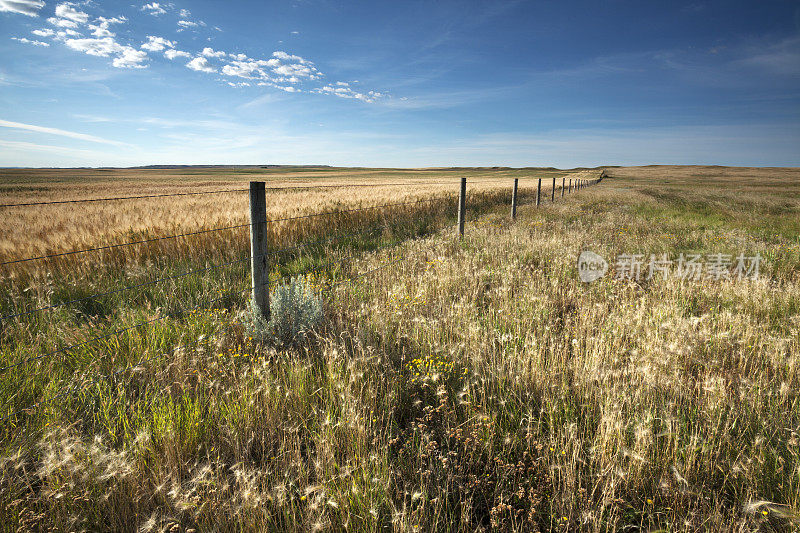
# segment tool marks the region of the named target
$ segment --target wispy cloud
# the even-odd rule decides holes
[[[126,143],[106,139],[96,136],[49,127],[27,124],[0,119],[0,127],[23,130],[71,138],[86,141],[122,147],[127,146],[131,146]]]
[[[78,149],[71,147],[58,146],[17,141],[0,140],[0,148],[5,148],[12,149],[15,153],[20,152],[49,153],[68,158],[81,161],[85,161],[88,159],[92,159],[96,161],[101,161],[106,154],[99,152],[90,150]]]
[[[373,102],[385,95],[375,91],[368,91],[364,93],[356,91],[349,87],[346,82],[337,82],[335,86],[331,85],[326,85],[320,88],[314,89],[311,91],[320,94],[330,94],[342,98],[356,99],[368,102]]]
[[[174,49],[169,49],[164,52],[164,56],[168,59],[172,60],[179,57],[186,58],[191,57],[191,54],[185,51],[178,50]]]
[[[156,2],[152,2],[154,3],[149,3],[142,6],[141,10],[146,12],[154,16],[162,15],[168,13],[161,4]]]
[[[147,42],[143,43],[140,48],[149,51],[161,51],[167,48],[175,48],[176,44],[173,42],[162,37],[147,35]]]
[[[64,42],[66,46],[89,55],[104,57],[108,57],[113,56],[112,65],[119,68],[145,68],[144,62],[147,58],[147,53],[128,46],[117,43],[113,38],[106,37],[104,38],[96,38],[66,39]]]
[[[187,68],[200,72],[211,73],[217,72],[217,69],[210,65],[208,61],[205,57],[197,57],[192,60],[186,64]]]
[[[36,40],[32,40],[25,38],[13,37],[10,39],[23,43],[30,44],[35,46],[46,47],[50,47],[49,43],[41,41]]]
[[[744,57],[738,60],[738,64],[782,76],[795,76],[800,75],[800,37],[791,37],[775,42],[750,46],[746,48]]]
[[[224,58],[227,54],[221,51],[216,51],[209,47],[207,47],[202,50],[201,54],[206,57],[211,58]]]
[[[63,3],[56,6],[55,13],[56,17],[70,20],[78,24],[87,24],[89,17],[88,13],[76,10],[71,3]]]
[[[45,2],[41,0],[0,0],[0,12],[9,12],[21,14],[33,17],[38,16],[38,12],[45,4]]]

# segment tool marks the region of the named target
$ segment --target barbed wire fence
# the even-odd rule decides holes
[[[250,182],[249,189],[232,189],[179,193],[9,204],[0,204],[0,209],[86,202],[100,202],[210,194],[249,193],[250,221],[246,223],[175,234],[11,260],[0,262],[0,267],[136,246],[161,241],[174,240],[200,235],[246,228],[250,229],[250,254],[235,259],[93,294],[82,297],[16,311],[0,316],[0,329],[9,323],[76,304],[154,286],[160,283],[201,275],[250,262],[250,282],[246,287],[230,290],[210,300],[186,307],[178,300],[179,313],[161,311],[156,317],[95,335],[87,339],[25,357],[0,367],[0,378],[12,372],[21,372],[30,366],[59,356],[66,357],[83,348],[106,341],[170,318],[183,317],[218,303],[250,294],[250,298],[265,320],[270,316],[269,302],[271,290],[291,277],[329,271],[332,267],[352,264],[359,257],[358,250],[326,260],[320,264],[278,278],[271,274],[272,267],[293,254],[319,247],[323,252],[325,246],[357,237],[375,237],[401,218],[385,219],[383,223],[345,232],[336,232],[315,240],[278,248],[269,248],[268,225],[315,218],[370,211],[389,212],[393,208],[410,205],[415,215],[424,204],[446,203],[457,199],[457,236],[462,239],[465,230],[467,210],[467,178],[461,178],[458,196],[448,194],[408,201],[387,203],[364,207],[341,209],[273,219],[266,217],[266,191],[347,187],[364,187],[409,186],[396,183],[269,187],[263,182]],[[20,417],[34,413],[40,408],[83,391],[103,381],[137,369],[166,356],[162,353],[139,359],[132,364],[106,372],[90,372],[90,368],[80,377],[73,377],[51,392],[22,408],[10,409],[19,392],[12,394],[0,411],[0,423],[16,427]],[[326,292],[386,269],[404,260],[400,255],[366,272],[352,273],[330,281],[320,289]],[[560,198],[600,182],[605,176],[603,171],[597,179],[590,179],[561,177]],[[492,181],[479,180],[480,185],[513,183],[511,194],[511,220],[516,219],[520,204],[519,177]],[[536,193],[531,200],[537,207],[547,200],[547,191],[543,197],[542,178],[528,178],[536,181]],[[375,253],[399,246],[406,239],[397,239],[366,250]],[[557,178],[553,177],[549,193],[549,202],[556,202]],[[447,185],[459,182],[424,182],[425,185]]]

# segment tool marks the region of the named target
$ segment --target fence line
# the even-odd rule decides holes
[[[129,327],[123,328],[112,333],[100,336],[34,357],[29,358],[14,364],[0,368],[0,374],[4,373],[9,370],[36,361],[89,344],[93,342],[111,337],[123,332],[143,326],[168,317],[170,315],[164,315]],[[279,249],[266,254],[271,255],[287,251],[295,251],[307,247],[321,244],[335,240],[366,233],[374,232],[387,226],[384,225],[355,231],[322,239],[309,243]],[[328,261],[322,265],[294,273],[291,275],[300,275],[327,269],[335,263],[335,261]],[[211,301],[201,304],[190,311],[226,298],[231,295],[227,295]],[[396,246],[396,244],[378,247],[372,252]],[[120,292],[126,289],[135,288],[141,285],[124,288],[114,292]],[[251,258],[247,257],[234,262],[243,262]],[[65,305],[79,300],[74,300],[58,305]],[[347,258],[353,259],[354,254],[350,254]],[[286,280],[285,276],[277,281]],[[264,285],[268,286],[273,282],[268,282]],[[111,293],[103,293],[99,296]],[[252,290],[252,287],[246,290]]]
[[[389,227],[389,223],[364,228],[343,234],[337,234],[310,242],[270,250],[265,239],[253,239],[249,256],[117,289],[1,317],[2,321],[18,318],[80,302],[85,301],[188,276],[208,272],[243,262],[263,259],[263,264],[267,265],[267,257],[292,252],[360,234],[367,234]],[[453,199],[453,195],[441,195],[435,197],[342,210],[313,213],[306,215],[269,220],[263,218],[249,223],[92,248],[4,262],[0,265],[12,264],[90,252],[246,227],[251,227],[251,234],[258,233],[257,227],[274,223],[408,205],[417,205]],[[28,358],[0,368],[0,374],[49,358],[60,353],[67,353],[96,342],[114,337],[123,333],[149,325],[174,315],[166,314],[67,346]],[[261,297],[266,305],[261,307],[265,318],[269,318],[269,304],[270,288],[285,281],[285,276],[269,281],[269,267],[259,280],[254,276],[246,289],[234,291],[187,309],[181,309],[181,315],[211,305],[215,302],[252,291],[252,297],[257,302]],[[252,212],[259,215],[266,210],[265,191],[278,188],[266,188],[264,182],[251,182],[251,189],[244,189],[206,192],[209,194],[250,191],[250,197]],[[0,421],[6,421],[95,383],[107,374],[100,374],[91,383],[78,388],[78,383],[59,389],[57,394],[0,418]],[[458,200],[458,235],[463,236],[467,208],[467,178],[461,178]],[[322,290],[329,291],[337,287],[394,265],[404,259],[399,257],[375,268],[331,283]],[[327,269],[347,258],[355,259],[355,252],[343,257],[339,256],[320,265],[297,272],[292,272],[287,276],[296,276]],[[568,191],[572,193],[599,182],[606,176],[602,173],[597,180],[575,179],[570,178]],[[83,200],[88,201],[116,200],[206,194],[205,192],[170,194]],[[514,178],[513,183],[511,219],[516,219],[519,191],[519,178]],[[145,359],[130,366],[107,375],[112,376],[139,366],[162,355]],[[27,204],[7,204],[0,207],[65,203],[75,203],[79,200]],[[540,208],[542,179],[538,178],[536,189],[536,205]],[[381,246],[369,251],[374,252],[400,245],[403,240]],[[552,179],[551,202],[555,202],[556,177]],[[561,197],[565,194],[565,183],[566,177],[562,177]]]
[[[14,204],[0,204],[0,208],[26,207],[35,206],[80,203],[158,198],[185,196],[212,194],[219,194],[241,192],[248,192],[250,189],[225,189],[223,190],[202,191],[179,193],[172,193],[118,197],[108,197],[52,201],[20,203]],[[412,182],[410,183],[360,183],[351,184],[347,183],[339,184],[317,185],[305,185],[270,187],[266,187],[267,190],[306,190],[335,188],[362,187],[366,188],[375,187],[400,186],[416,185]],[[443,181],[437,182],[419,182],[420,184],[429,185],[445,185],[455,182]]]
[[[247,191],[249,189],[229,189],[227,190],[201,191],[194,192],[144,195],[124,197],[112,197],[68,200],[23,203],[13,204],[0,204],[0,208],[22,207],[33,206],[79,203],[97,202],[104,201],[114,201],[138,199],[157,198],[196,195],[230,193]]]
[[[27,407],[20,409],[0,418],[0,422],[4,422],[27,412],[33,411],[43,405],[51,403],[55,400],[68,395],[79,390],[84,390],[100,381],[106,374],[110,377],[138,367],[147,362],[164,357],[164,353],[154,355],[122,369],[107,374],[97,373],[95,379],[81,387],[74,383],[59,389],[56,395],[39,401]],[[147,325],[166,318],[168,314],[98,337],[30,359],[0,369],[1,372],[50,356],[96,341],[113,337],[121,333]],[[398,263],[404,258],[397,258],[380,266],[335,282],[324,289],[329,291],[337,287],[354,281]],[[243,290],[230,292],[209,302],[202,303],[192,308],[181,310],[184,314],[227,298],[240,295],[253,289],[253,287],[248,287]],[[287,278],[284,277],[265,284],[268,288],[275,286]],[[392,245],[379,248],[383,249],[398,246],[399,242]],[[329,262],[324,266],[330,266],[334,262]],[[309,269],[309,270],[301,273],[321,269]]]

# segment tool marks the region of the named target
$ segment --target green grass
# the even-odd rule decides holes
[[[539,209],[527,202],[511,224],[504,196],[476,198],[463,241],[453,235],[453,209],[403,216],[382,232],[349,237],[280,257],[273,276],[286,276],[342,256],[345,264],[319,272],[315,283],[389,266],[325,293],[325,323],[306,344],[282,350],[250,337],[237,316],[246,303],[243,296],[133,330],[60,358],[0,376],[0,398],[5,412],[25,406],[88,374],[76,392],[5,424],[0,432],[0,517],[4,529],[168,531],[321,530],[473,531],[478,530],[606,531],[635,530],[794,531],[800,524],[800,334],[798,330],[800,245],[789,234],[797,189],[793,183],[767,202],[740,202],[743,186],[706,180],[685,193],[667,177],[663,185],[619,176]],[[177,301],[184,307],[247,284],[244,268],[102,303],[96,310],[69,306],[46,317],[4,324],[1,360],[13,363],[32,351],[146,319]],[[760,253],[764,258],[760,281],[622,281],[610,274],[589,285],[577,280],[576,259],[587,248],[611,260],[621,253]],[[85,286],[68,277],[53,282],[62,299],[123,281],[111,267]],[[4,310],[34,305],[44,295],[12,286],[3,301]],[[325,234],[297,234],[310,241]],[[109,376],[145,359],[140,366]]]

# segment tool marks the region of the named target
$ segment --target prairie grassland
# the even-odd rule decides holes
[[[384,267],[325,295],[326,321],[311,341],[290,349],[278,349],[247,335],[236,316],[244,297],[227,300],[128,332],[53,361],[38,361],[17,372],[0,375],[3,414],[75,383],[76,389],[1,427],[0,439],[0,521],[5,529],[154,531],[329,530],[460,531],[491,530],[550,531],[677,530],[698,531],[795,531],[800,525],[800,246],[794,232],[800,199],[800,172],[792,169],[773,182],[756,170],[644,168],[608,169],[609,179],[539,210],[527,202],[511,224],[506,206],[490,207],[505,196],[484,196],[461,241],[449,226],[437,232],[435,222],[452,223],[453,206],[441,205],[438,211],[403,213],[378,236],[347,241],[347,249],[329,242],[311,258],[341,257],[342,262],[313,276],[314,284]],[[223,294],[247,273],[244,269],[138,299],[117,298],[94,310],[67,305],[50,318],[3,325],[2,361],[17,361],[29,347],[47,346],[57,333],[130,324],[194,293]],[[740,253],[763,256],[759,280],[618,280],[612,273],[588,285],[577,280],[576,258],[586,248],[612,260],[619,254]],[[704,172],[704,179],[686,179],[686,172]]]
[[[234,190],[240,192],[117,201],[2,208],[5,222],[0,229],[0,262],[91,247],[99,243],[114,244],[135,240],[198,231],[247,223],[249,211],[247,189],[249,181],[266,181],[268,189],[268,218],[277,219],[304,215],[319,211],[408,201],[431,196],[456,193],[459,177],[469,177],[473,192],[509,186],[509,178],[548,178],[565,176],[568,172],[536,169],[524,170],[448,169],[390,170],[341,169],[268,169],[250,168],[238,171],[211,168],[205,169],[144,170],[140,169],[77,170],[0,170],[0,203],[12,204],[100,198]],[[11,273],[28,272],[33,265],[25,264],[12,268]],[[85,255],[76,261],[66,260],[70,266],[88,261]],[[533,179],[523,179],[522,187],[534,186]],[[103,262],[114,257],[113,253],[103,255]]]

